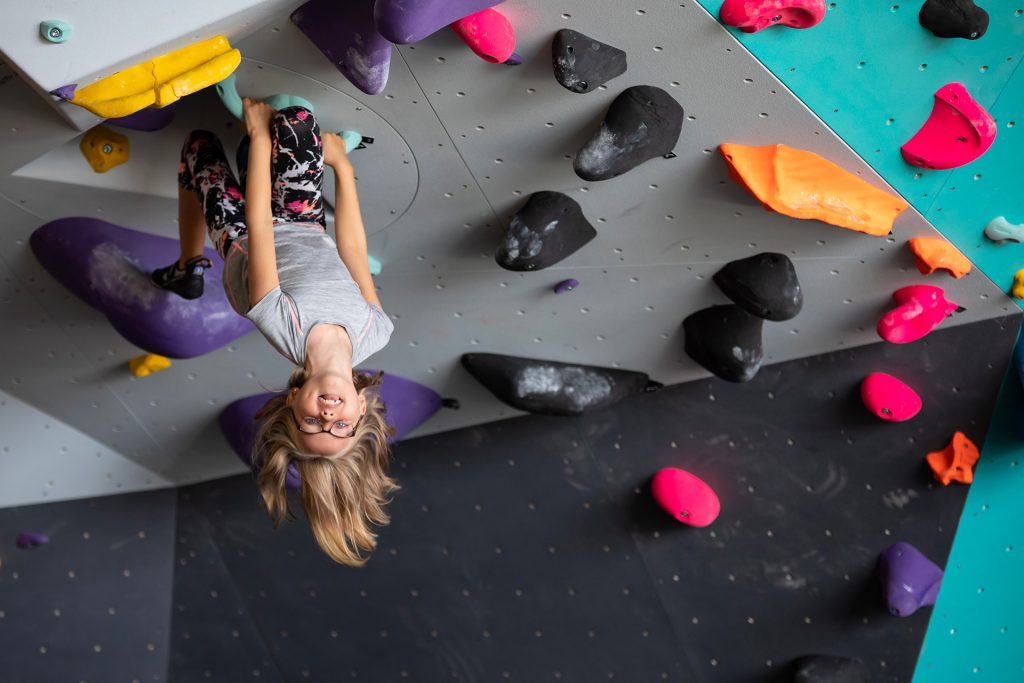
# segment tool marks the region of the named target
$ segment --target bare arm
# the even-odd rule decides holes
[[[249,155],[248,174],[246,185],[245,218],[248,234],[249,253],[248,258],[250,307],[257,303],[279,284],[271,207],[270,166],[271,144],[269,133],[256,133],[251,136]]]
[[[380,307],[381,303],[375,289],[369,268],[366,235],[358,200],[354,171],[349,163],[345,162],[334,164],[336,193],[335,224],[335,237],[339,255],[367,301]]]

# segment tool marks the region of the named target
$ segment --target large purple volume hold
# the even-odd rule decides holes
[[[174,261],[180,253],[177,240],[119,227],[101,220],[84,217],[68,217],[49,222],[33,232],[29,244],[41,265],[59,282],[81,299],[107,316],[115,330],[131,343],[149,352],[173,358],[197,357],[223,346],[254,329],[251,323],[232,309],[222,289],[222,262],[211,248],[204,251],[215,265],[205,271],[205,291],[201,298],[190,301],[157,287],[150,280],[151,271]]]
[[[944,572],[913,546],[906,543],[900,542],[891,546],[880,554],[877,566],[877,575],[882,584],[888,610],[895,616],[909,616],[922,607],[934,605]]]
[[[495,0],[376,0],[374,8],[374,18],[378,31],[387,39],[394,43],[401,44],[415,43],[458,20],[498,4]]]
[[[396,431],[389,440],[393,442],[402,438],[432,416],[443,404],[440,396],[429,388],[407,379],[393,375],[385,374],[380,385],[380,396],[387,408],[387,421]],[[254,419],[256,413],[276,393],[265,393],[239,399],[228,405],[219,415],[219,423],[222,431],[235,453],[246,465],[255,470],[252,455],[254,442],[259,425]],[[300,478],[295,464],[291,462],[285,484],[290,488],[299,488]],[[361,370],[366,373],[375,374],[374,370]]]
[[[336,0],[310,0],[292,13],[291,20],[320,50],[349,81],[365,93],[372,95],[380,93],[385,87],[388,79],[393,45],[378,32],[374,20],[374,0],[353,0],[347,3],[340,3]]]

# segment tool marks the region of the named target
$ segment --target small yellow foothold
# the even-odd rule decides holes
[[[168,358],[155,354],[146,354],[134,358],[129,361],[129,367],[134,376],[139,377],[143,377],[161,371],[170,367],[172,363]]]
[[[125,69],[76,91],[69,101],[105,118],[115,118],[129,115],[149,106],[164,107],[185,96],[223,80],[235,70],[241,61],[240,51],[232,48],[224,35],[215,37],[192,44]]]
[[[80,142],[80,149],[94,171],[98,173],[104,173],[114,167],[124,163],[128,160],[130,148],[128,138],[103,125],[98,125],[88,131],[82,138]]]
[[[1024,299],[1024,269],[1021,269],[1015,274],[1011,294],[1015,298]]]

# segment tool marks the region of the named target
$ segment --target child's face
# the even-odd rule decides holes
[[[310,453],[321,455],[330,455],[346,451],[355,443],[351,436],[366,407],[365,397],[357,392],[350,375],[324,372],[313,374],[302,387],[290,390],[287,402],[291,407],[296,424],[300,431],[300,446]]]

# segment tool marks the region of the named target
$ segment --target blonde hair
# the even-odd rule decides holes
[[[383,374],[370,375],[353,371],[355,389],[366,397],[366,412],[360,419],[353,435],[354,445],[344,452],[324,456],[302,452],[297,445],[299,434],[291,408],[286,402],[286,394],[273,397],[256,413],[255,420],[263,420],[255,439],[253,461],[260,463],[258,486],[267,511],[277,529],[285,518],[294,519],[285,484],[289,463],[294,460],[301,477],[300,495],[305,512],[315,539],[325,553],[338,563],[353,566],[363,566],[369,558],[361,553],[375,550],[377,537],[370,525],[385,526],[391,521],[384,508],[390,501],[389,494],[401,487],[385,473],[391,456],[388,438],[396,431],[385,421],[386,409],[378,390]],[[301,387],[309,377],[305,368],[296,368],[289,378],[288,389]]]

